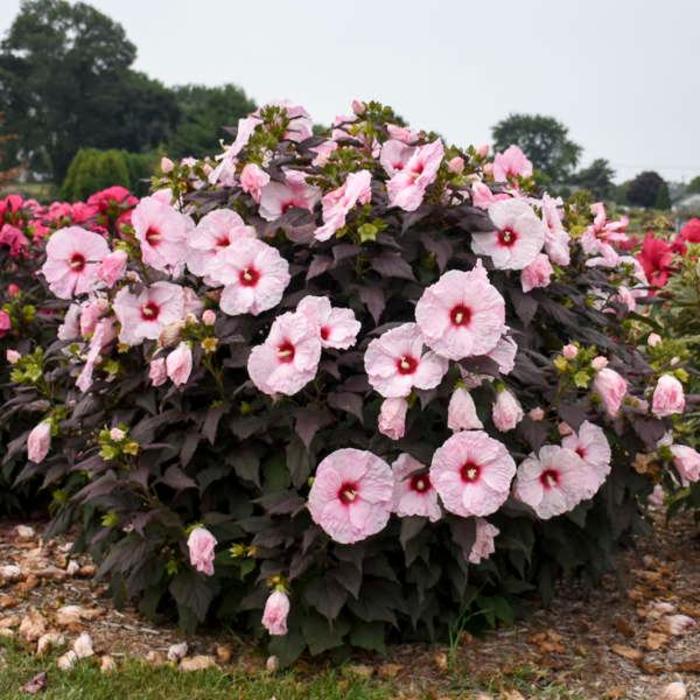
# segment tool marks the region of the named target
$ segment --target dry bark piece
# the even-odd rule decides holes
[[[345,675],[347,675],[366,679],[371,677],[374,673],[374,669],[370,666],[363,664],[352,664],[344,667],[343,671]]]
[[[164,653],[160,651],[152,650],[147,653],[145,658],[146,662],[152,666],[157,667],[163,666],[167,663],[167,659]]]
[[[76,639],[73,645],[73,650],[78,658],[87,658],[93,656],[94,652],[92,639],[89,634],[84,632]]]
[[[614,653],[633,662],[638,662],[643,659],[644,655],[642,651],[623,645],[615,644],[610,647],[613,652]]]
[[[647,636],[645,643],[645,647],[651,651],[656,651],[668,643],[669,639],[668,635],[663,633],[659,632],[650,631]]]
[[[19,629],[19,634],[21,638],[28,642],[36,642],[46,631],[46,621],[42,614],[34,608],[30,608],[26,615],[22,619]]]
[[[52,631],[42,635],[38,640],[37,645],[36,654],[40,657],[52,650],[65,644],[65,639],[64,635],[58,632]]]
[[[403,669],[403,665],[394,663],[386,663],[379,666],[377,670],[380,677],[384,679],[391,679],[396,678]]]
[[[190,672],[204,670],[211,668],[216,668],[217,666],[216,662],[213,656],[203,655],[197,655],[190,657],[186,657],[181,660],[179,667],[180,671]]]
[[[31,526],[23,525],[17,525],[15,529],[15,535],[18,540],[23,541],[27,541],[35,538],[36,534],[35,530]]]
[[[685,684],[681,682],[672,682],[665,687],[658,696],[656,700],[685,700],[687,697],[687,690]]]
[[[78,657],[74,650],[70,650],[57,659],[57,665],[60,670],[66,671],[70,670],[78,663]]]
[[[233,653],[231,647],[227,645],[223,644],[218,644],[215,649],[216,657],[219,663],[224,664],[228,664],[231,660]]]
[[[117,667],[115,660],[110,655],[105,655],[100,658],[100,671],[104,674],[108,674],[116,671]]]

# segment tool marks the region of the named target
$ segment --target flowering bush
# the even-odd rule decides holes
[[[516,146],[490,160],[487,148],[446,146],[436,134],[412,131],[384,105],[358,102],[323,135],[314,137],[306,110],[288,103],[269,104],[240,122],[233,142],[214,161],[163,162],[154,195],[141,200],[111,238],[69,226],[51,235],[41,273],[55,296],[70,303],[54,344],[16,361],[17,380],[37,390],[49,379],[54,389],[28,440],[28,473],[41,473],[53,491],[54,529],[80,518],[81,544],[99,556],[117,599],[139,596],[143,611],[156,615],[174,599],[182,624],[190,627],[211,615],[272,636],[271,646],[286,663],[308,647],[313,654],[346,644],[377,650],[388,636],[434,637],[470,618],[485,623],[511,619],[515,595],[537,590],[547,598],[559,573],[581,571],[593,578],[608,566],[614,543],[642,527],[641,511],[653,481],[631,465],[656,448],[682,403],[678,388],[664,381],[660,397],[651,396],[657,372],[628,338],[626,319],[648,292],[644,269],[623,250],[626,221],[610,221],[601,204],[563,203],[535,190],[531,165]]]

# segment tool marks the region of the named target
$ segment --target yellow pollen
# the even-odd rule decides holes
[[[463,312],[460,311],[455,314],[454,320],[455,319],[456,324],[461,324],[463,320],[464,316]]]

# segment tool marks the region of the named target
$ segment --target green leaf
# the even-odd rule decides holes
[[[302,620],[302,631],[307,644],[312,655],[317,655],[331,649],[342,645],[344,636],[349,632],[350,624],[346,621],[337,621],[332,624],[322,617],[314,613],[310,613]]]
[[[350,643],[354,646],[367,650],[381,653],[385,653],[385,624],[382,622],[368,622],[358,621],[353,624],[349,639]]]

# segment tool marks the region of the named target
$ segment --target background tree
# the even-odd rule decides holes
[[[14,179],[19,173],[19,168],[8,167],[7,154],[8,147],[17,137],[13,134],[6,133],[3,127],[4,121],[4,115],[0,112],[0,187],[6,183]]]
[[[685,190],[686,194],[695,194],[700,193],[700,176],[696,176],[689,182]]]
[[[568,138],[568,128],[554,118],[542,115],[512,114],[492,127],[492,133],[495,149],[500,152],[512,144],[518,145],[526,154],[536,169],[543,173],[549,181],[560,183],[568,181],[578,161],[583,148]]]
[[[645,171],[636,176],[629,184],[627,188],[626,197],[629,204],[646,208],[651,208],[666,209],[670,208],[670,200],[668,186],[664,179],[656,171]]]
[[[589,166],[578,171],[572,178],[572,182],[577,185],[590,191],[596,200],[607,200],[613,198],[615,190],[615,185],[613,181],[615,173],[606,159],[599,158],[593,161]]]

